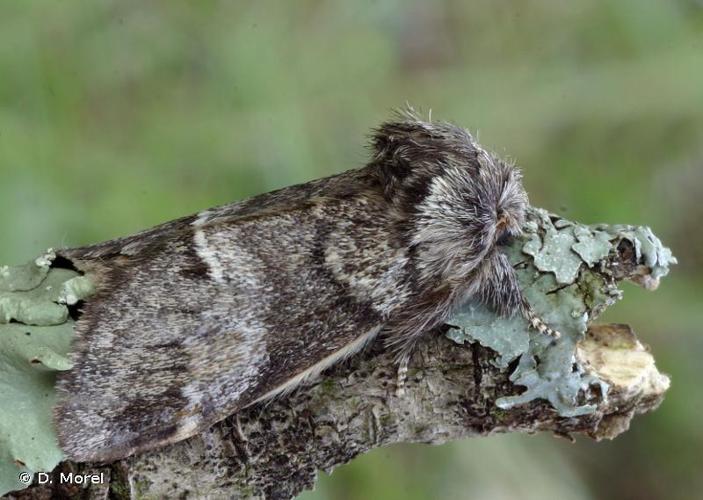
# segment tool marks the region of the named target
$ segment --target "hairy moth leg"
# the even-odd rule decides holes
[[[407,379],[407,375],[409,362],[410,358],[410,354],[404,354],[398,362],[398,366],[396,382],[396,396],[401,397],[405,395],[405,386]]]
[[[397,354],[396,362],[398,366],[396,382],[396,395],[400,397],[405,394],[405,386],[407,379],[408,368],[410,360],[420,337],[416,337],[412,343],[403,345],[403,349]],[[438,335],[444,335],[449,329],[460,329],[458,326],[445,323],[435,327],[432,332]]]
[[[558,331],[553,329],[547,325],[541,317],[537,315],[529,304],[526,301],[521,309],[523,317],[530,323],[530,326],[542,334],[550,336],[556,339],[561,338],[561,333]]]

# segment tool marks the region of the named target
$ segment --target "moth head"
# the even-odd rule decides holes
[[[500,159],[481,148],[466,130],[447,123],[435,123],[423,122],[413,115],[406,115],[403,120],[384,124],[374,136],[375,155],[373,161],[386,198],[401,215],[407,243],[416,256],[419,268],[429,277],[460,278],[474,270],[487,255],[520,234],[528,201],[519,170],[515,166]]]

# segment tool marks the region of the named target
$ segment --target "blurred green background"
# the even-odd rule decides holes
[[[184,2],[162,1],[2,1],[0,20],[0,263],[19,263],[51,246],[74,246],[127,234],[163,221],[260,192],[338,172],[365,163],[367,131],[407,101],[437,119],[449,119],[477,133],[482,143],[522,165],[532,202],[578,221],[647,224],[673,249],[680,263],[655,295],[626,285],[625,300],[608,312],[605,320],[629,322],[655,351],[660,369],[673,375],[673,386],[658,412],[636,419],[631,430],[613,442],[593,443],[581,438],[576,445],[547,436],[496,436],[437,447],[407,446],[377,450],[322,478],[316,492],[303,495],[307,499],[541,498],[702,499],[703,485],[703,334],[703,251],[703,39],[703,1],[412,1]]]

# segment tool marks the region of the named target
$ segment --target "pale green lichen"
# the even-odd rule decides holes
[[[60,302],[74,303],[88,296],[92,289],[78,273],[70,270],[49,268],[55,256],[52,251],[26,265],[0,268],[0,494],[26,487],[19,479],[19,474],[51,471],[64,457],[58,446],[51,419],[55,396],[54,387],[56,372],[71,369],[71,363],[68,354],[73,333],[73,321],[69,318],[67,306]],[[71,298],[72,302],[65,300],[68,294]]]
[[[497,352],[495,365],[506,368],[513,360],[520,359],[510,378],[514,383],[527,389],[518,396],[500,398],[496,405],[505,409],[538,399],[546,399],[563,416],[568,417],[591,413],[597,408],[591,404],[582,404],[593,396],[592,389],[596,386],[600,394],[607,394],[607,384],[584,369],[576,360],[576,345],[586,332],[589,322],[623,295],[612,280],[604,277],[610,275],[608,258],[622,240],[628,240],[633,246],[644,277],[657,279],[667,274],[669,266],[677,261],[647,227],[619,226],[585,226],[557,217],[539,209],[531,209],[525,228],[525,237],[510,248],[507,253],[516,268],[523,292],[533,308],[548,325],[562,333],[558,340],[531,330],[526,320],[519,316],[504,318],[497,316],[481,304],[469,302],[450,322],[458,327],[448,332],[447,336],[458,342],[476,342]]]
[[[77,276],[64,282],[58,298],[58,303],[69,305],[74,305],[84,298],[93,294],[96,289],[92,280],[85,276]]]
[[[609,254],[612,248],[610,241],[612,235],[607,232],[595,230],[584,226],[579,225],[574,228],[573,232],[578,242],[572,245],[571,247],[589,267],[593,267],[596,263],[606,258]]]
[[[554,273],[558,282],[564,284],[573,282],[583,262],[580,257],[571,250],[572,245],[576,244],[576,240],[570,227],[562,230],[558,230],[551,224],[544,235],[533,234],[523,248],[524,252],[534,258],[535,267],[541,270]]]
[[[14,267],[4,266],[0,266],[0,292],[28,291],[38,287],[41,282],[45,279],[49,271],[51,262],[55,257],[53,250],[49,249],[46,253],[26,265]]]

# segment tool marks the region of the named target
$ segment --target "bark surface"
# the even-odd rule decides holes
[[[440,334],[423,342],[412,361],[405,395],[396,395],[396,367],[391,356],[374,348],[327,372],[316,384],[270,403],[253,407],[214,426],[205,433],[162,450],[99,467],[65,462],[54,471],[52,485],[36,486],[10,495],[16,499],[65,498],[290,498],[313,486],[319,470],[329,471],[374,448],[397,443],[437,443],[500,432],[550,432],[562,435],[584,434],[596,439],[611,438],[626,430],[634,415],[652,410],[660,403],[670,381],[656,370],[652,357],[626,325],[593,326],[577,352],[581,362],[610,384],[608,393],[597,398],[598,411],[588,416],[561,418],[548,403],[539,401],[502,411],[495,404],[497,398],[522,392],[509,381],[510,369],[497,369],[492,362],[496,353],[477,344],[458,345]],[[103,473],[104,483],[85,487],[61,484],[60,475],[70,473]]]

